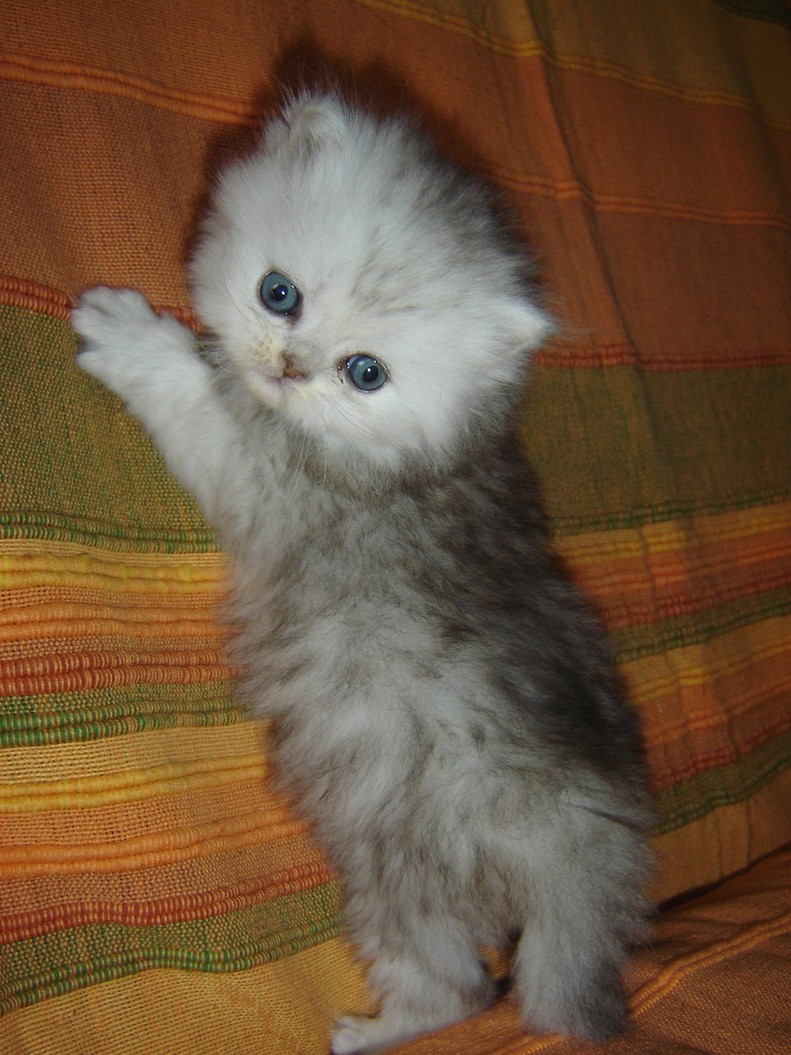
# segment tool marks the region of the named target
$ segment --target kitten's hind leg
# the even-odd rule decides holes
[[[581,953],[574,943],[570,943],[568,933],[538,934],[535,926],[525,929],[518,951],[515,967],[517,990],[525,1027],[538,1033],[561,1033],[591,1040],[602,1041],[618,1035],[625,1029],[627,1020],[626,1002],[619,974],[619,962],[586,951]]]
[[[333,1030],[331,1048],[333,1055],[374,1055],[423,1034],[460,1020],[485,1009],[495,998],[496,986],[487,973],[476,950],[465,942],[451,948],[454,942],[446,940],[435,944],[427,934],[425,943],[418,947],[395,950],[381,949],[369,973],[369,984],[373,992],[382,999],[378,1017],[342,1016]]]
[[[535,857],[530,870],[525,924],[513,963],[514,986],[526,1027],[541,1033],[559,1032],[599,1042],[622,1033],[627,1026],[627,1006],[620,973],[629,945],[644,938],[649,905],[641,889],[646,869],[642,838],[620,825],[601,820],[590,825],[598,830],[564,845],[560,841],[538,869]]]

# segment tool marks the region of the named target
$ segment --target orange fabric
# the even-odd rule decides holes
[[[791,837],[791,303],[787,294],[791,263],[791,14],[779,0],[578,4],[544,0],[344,0],[286,5],[250,0],[125,0],[125,4],[8,0],[0,6],[0,446],[0,1050],[16,1053],[195,1051],[324,1052],[333,1015],[366,1006],[362,975],[339,936],[338,890],[311,836],[267,786],[266,726],[247,721],[236,706],[215,606],[223,596],[226,566],[212,534],[117,403],[76,370],[69,310],[80,289],[97,282],[137,287],[193,325],[182,267],[210,179],[227,157],[244,150],[286,86],[329,76],[382,104],[419,113],[452,155],[500,185],[521,232],[537,249],[540,280],[563,326],[560,337],[537,354],[520,436],[538,473],[561,556],[598,608],[612,637],[625,686],[641,716],[658,807],[656,895],[663,899],[717,882],[785,845]],[[612,1051],[786,1051],[789,1022],[783,1001],[786,855],[667,918],[656,947],[638,958],[632,974],[638,1030]],[[507,1005],[413,1049],[440,1052],[565,1050],[563,1043],[520,1035]]]
[[[652,947],[636,955],[629,973],[632,1030],[627,1034],[600,1047],[610,1055],[732,1055],[743,1052],[786,1055],[791,1028],[791,951],[789,935],[791,928],[791,851],[758,863],[752,871],[722,885],[718,890],[664,914]],[[504,1002],[488,1013],[404,1047],[413,1055],[571,1055],[581,1050],[579,1045],[556,1036],[535,1038],[519,1035],[514,1009]]]

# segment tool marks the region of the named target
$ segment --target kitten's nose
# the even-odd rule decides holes
[[[283,372],[282,376],[294,379],[301,379],[305,377],[305,374],[296,367],[291,360],[291,359],[286,356],[283,360]]]

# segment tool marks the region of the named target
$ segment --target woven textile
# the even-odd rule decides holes
[[[249,143],[258,121],[275,107],[281,83],[297,83],[327,66],[336,78],[391,105],[417,110],[450,153],[500,186],[526,238],[536,247],[546,296],[563,325],[561,336],[536,356],[520,437],[540,479],[560,555],[594,602],[613,638],[627,691],[641,715],[659,811],[657,897],[668,898],[717,882],[788,844],[791,833],[791,16],[780,0],[715,0],[468,2],[461,0],[336,0],[279,5],[258,0],[99,3],[7,0],[0,9],[0,1048],[4,1052],[323,1052],[333,1015],[366,1005],[362,975],[341,938],[337,886],[304,826],[267,787],[266,725],[250,722],[235,705],[217,608],[225,589],[225,565],[214,535],[116,400],[74,367],[73,296],[92,283],[133,286],[195,326],[182,276],[187,248],[212,172]],[[705,973],[734,1013],[713,1051],[736,1050],[746,1021],[735,973],[736,953],[750,951],[760,991],[773,994],[785,924],[779,891],[788,883],[788,858],[778,858],[734,885],[732,918],[718,894],[669,918],[656,950],[638,960],[632,979],[641,1051],[685,1052],[711,1038],[714,1021],[697,1008],[690,983]],[[414,1045],[423,1051],[564,1051],[561,1041],[518,1040],[514,1010],[503,1004],[474,1024]],[[787,1047],[770,1022],[744,1033],[763,1054]],[[660,1014],[673,993],[691,1010],[669,1025]],[[701,940],[700,961],[672,960],[685,941]]]

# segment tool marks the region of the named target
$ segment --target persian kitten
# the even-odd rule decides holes
[[[505,231],[486,191],[442,157],[403,120],[376,121],[333,97],[304,93],[270,125],[256,151],[222,175],[190,271],[196,309],[215,340],[208,361],[189,331],[168,314],[156,315],[136,291],[97,288],[84,293],[72,318],[83,343],[78,364],[117,394],[150,434],[176,478],[192,492],[233,558],[236,656],[247,669],[241,688],[254,713],[275,718],[275,758],[279,783],[309,821],[343,881],[347,929],[369,966],[378,1017],[342,1016],[331,1035],[335,1054],[375,1052],[480,1011],[497,993],[479,951],[517,939],[511,975],[523,1018],[532,1029],[603,1039],[623,1030],[627,1011],[619,974],[628,946],[645,933],[648,808],[636,720],[620,697],[600,629],[552,559],[531,481],[512,438],[526,360],[551,327],[526,278],[525,258]]]

